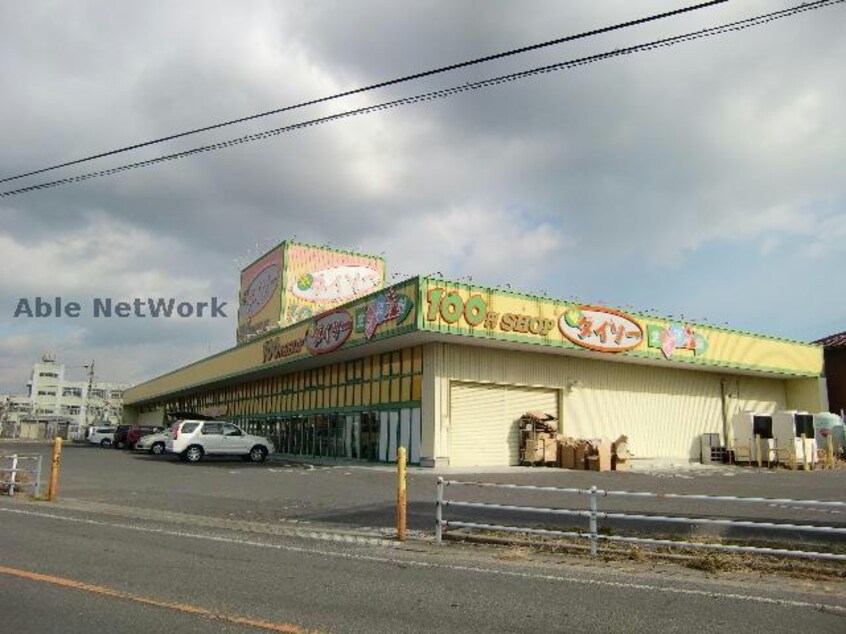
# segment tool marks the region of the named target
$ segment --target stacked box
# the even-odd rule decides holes
[[[611,443],[606,441],[593,441],[588,445],[590,453],[587,458],[587,466],[590,471],[610,471],[612,467]]]
[[[629,459],[630,455],[627,447],[628,443],[628,439],[624,434],[612,443],[612,462],[611,469],[618,471],[629,471]]]

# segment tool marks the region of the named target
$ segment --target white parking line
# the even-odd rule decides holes
[[[181,531],[71,517],[47,513],[5,508],[0,508],[2,512],[46,518],[76,523],[195,539],[245,546],[257,547],[317,556],[395,565],[400,564],[411,568],[436,569],[467,573],[484,574],[515,578],[644,591],[774,605],[785,607],[797,607],[823,611],[846,616],[846,607],[841,606],[760,596],[645,584],[583,578],[560,575],[539,574],[481,567],[418,561],[364,554],[329,551],[283,544],[264,543],[256,541]]]
[[[809,509],[805,507],[794,506],[782,504],[770,504],[767,506],[774,508],[793,510],[801,511],[807,513],[808,511],[812,511],[818,513],[838,514],[842,514],[842,511],[831,509],[819,508]]]

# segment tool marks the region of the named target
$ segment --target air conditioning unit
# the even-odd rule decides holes
[[[750,463],[759,461],[759,452],[761,462],[770,463],[776,461],[776,445],[773,430],[773,417],[769,414],[745,411],[736,413],[732,419],[733,427],[732,447],[735,452],[736,460],[743,462],[747,456]]]
[[[722,463],[725,453],[725,449],[722,445],[720,433],[703,433],[701,436],[701,444],[700,448],[701,454],[701,461],[703,464]]]
[[[816,464],[817,454],[817,445],[815,437],[814,420],[814,414],[792,410],[776,412],[773,416],[773,436],[776,442],[776,446],[779,451],[792,451],[797,464],[812,466]]]

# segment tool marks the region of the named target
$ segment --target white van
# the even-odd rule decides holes
[[[166,451],[177,454],[186,462],[198,462],[205,455],[237,455],[254,462],[263,462],[274,449],[273,444],[266,438],[248,434],[243,430],[232,423],[226,421],[184,420],[173,424],[171,428],[171,436],[166,442]]]
[[[115,427],[97,427],[91,429],[88,440],[89,443],[103,447],[110,447],[112,444],[114,439]]]

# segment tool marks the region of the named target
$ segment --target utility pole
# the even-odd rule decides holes
[[[11,396],[6,396],[3,403],[2,410],[0,410],[0,438],[5,434],[5,427],[6,421],[8,417],[8,413],[11,407]]]
[[[89,422],[90,418],[89,414],[91,403],[91,394],[93,386],[94,371],[95,363],[93,359],[92,360],[90,366],[87,366],[88,372],[88,384],[86,393],[84,423],[84,438],[88,436]]]

